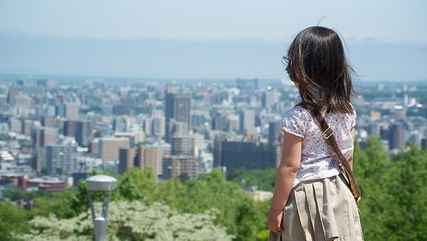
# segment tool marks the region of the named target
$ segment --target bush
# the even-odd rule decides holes
[[[214,224],[216,213],[215,209],[199,214],[181,214],[165,205],[157,203],[149,206],[140,201],[120,201],[111,203],[109,215],[108,236],[108,240],[156,241],[174,240],[175,241],[232,241],[232,236],[227,234],[224,228]],[[21,235],[19,238],[23,240],[42,241],[56,241],[60,240],[67,241],[91,241],[93,231],[90,213],[88,211],[69,219],[59,219],[53,216],[47,217],[37,217],[30,222],[31,230],[31,234]]]

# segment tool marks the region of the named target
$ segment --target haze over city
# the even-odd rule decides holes
[[[285,77],[280,61],[292,37],[303,27],[320,24],[336,29],[344,39],[351,62],[361,80],[391,80],[398,81],[427,79],[427,31],[425,27],[427,4],[423,1],[336,1],[320,2],[270,1],[266,2],[252,1],[224,1],[206,2],[185,0],[177,2],[163,1],[121,1],[119,5],[114,1],[70,1],[1,1],[0,9],[0,74],[36,74],[122,76],[145,78],[207,79],[233,79],[239,77],[279,79]]]

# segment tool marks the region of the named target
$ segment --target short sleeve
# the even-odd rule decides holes
[[[282,129],[281,127],[282,133],[286,132],[302,138],[304,138],[307,124],[307,114],[305,110],[301,107],[298,107],[298,106],[293,108],[286,112],[282,120]]]

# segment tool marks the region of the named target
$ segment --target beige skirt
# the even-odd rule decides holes
[[[282,226],[283,230],[279,233],[270,235],[270,241],[345,241],[363,241],[363,237],[358,208],[354,199],[349,189],[339,177],[333,177],[312,181],[306,181],[299,184],[292,191],[288,202],[285,208]]]

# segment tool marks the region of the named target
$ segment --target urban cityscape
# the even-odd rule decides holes
[[[133,168],[151,168],[159,181],[175,178],[188,179],[218,168],[226,173],[235,169],[247,170],[273,168],[279,163],[279,138],[282,114],[298,102],[298,93],[295,87],[284,81],[266,81],[255,79],[239,79],[232,81],[204,81],[183,83],[162,81],[131,82],[122,85],[120,81],[85,80],[69,83],[52,79],[29,79],[9,80],[4,78],[1,82],[0,157],[0,193],[9,188],[17,188],[29,192],[36,190],[52,192],[63,191],[66,187],[77,185],[95,171],[119,175]],[[354,101],[358,118],[357,141],[362,148],[370,136],[378,136],[387,150],[392,154],[398,154],[407,145],[413,145],[423,149],[427,149],[427,98],[427,85],[420,83],[388,83],[356,82]]]

